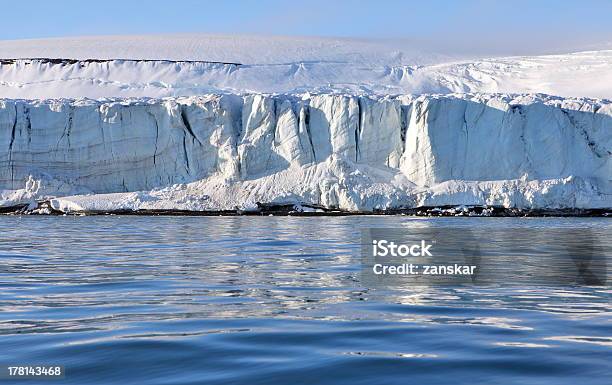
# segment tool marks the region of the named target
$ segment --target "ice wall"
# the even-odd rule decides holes
[[[612,177],[612,106],[609,102],[595,103],[582,100],[550,99],[534,96],[525,96],[514,98],[499,96],[476,96],[471,98],[441,97],[419,97],[411,104],[412,112],[406,135],[406,144],[401,168],[408,178],[419,184],[429,185],[453,179],[483,181],[516,179],[526,175],[530,179],[548,179],[575,176],[609,181]]]
[[[570,177],[588,183],[598,194],[598,205],[610,203],[610,181],[612,177],[612,104],[607,101],[556,98],[540,95],[432,95],[415,98],[408,96],[378,98],[335,94],[274,96],[257,94],[239,96],[226,94],[164,99],[73,100],[0,100],[0,190],[17,190],[33,178],[45,178],[97,194],[148,190],[176,184],[215,179],[225,187],[251,181],[256,181],[300,170],[302,179],[286,178],[283,186],[273,184],[259,199],[276,200],[291,191],[292,198],[308,203],[337,205],[338,199],[323,199],[330,194],[351,196],[349,209],[371,208],[365,191],[385,183],[392,191],[383,194],[395,196],[384,207],[419,204],[414,195],[431,188],[431,194],[454,196],[449,202],[456,204],[475,204],[470,197],[441,189],[450,182],[529,181],[561,180]],[[317,185],[317,194],[299,193],[301,185]],[[493,192],[474,192],[487,202]],[[363,176],[358,183],[350,183],[356,172]],[[348,173],[337,177],[339,163]]]
[[[4,100],[0,102],[0,138],[2,150],[0,154],[0,188],[17,188],[28,175],[46,174],[72,185],[84,186],[95,192],[133,191],[202,178],[214,172],[230,172],[236,161],[235,137],[233,117],[223,98],[213,96],[181,101],[169,100],[149,102],[133,101],[118,102],[66,101],[61,100],[38,102]]]

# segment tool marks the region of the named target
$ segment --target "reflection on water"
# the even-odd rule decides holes
[[[113,217],[0,217],[0,364],[50,363],[67,366],[64,383],[288,383],[448,383],[473,383],[475,378],[488,383],[544,382],[561,383],[609,383],[612,339],[609,287],[437,287],[367,288],[360,284],[360,229],[366,227],[423,227],[458,226],[468,229],[519,227],[534,230],[553,227],[581,227],[612,230],[606,218],[573,219],[352,217],[308,218],[266,217]]]

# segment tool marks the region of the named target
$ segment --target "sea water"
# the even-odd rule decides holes
[[[62,365],[65,376],[50,383],[75,384],[318,384],[497,383],[609,384],[612,377],[612,323],[609,286],[407,286],[387,288],[365,287],[360,280],[360,230],[371,227],[412,228],[452,226],[466,229],[513,228],[540,229],[570,227],[612,229],[612,222],[605,218],[418,218],[395,216],[333,217],[272,217],[70,216],[64,217],[0,216],[0,365]]]

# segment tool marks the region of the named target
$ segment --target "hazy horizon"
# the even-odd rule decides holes
[[[412,45],[417,48],[453,54],[471,54],[510,55],[565,52],[596,49],[608,49],[612,47],[612,27],[606,15],[612,14],[612,3],[599,0],[578,2],[548,0],[535,2],[521,0],[513,2],[471,0],[459,2],[447,0],[436,0],[424,3],[391,0],[384,2],[311,0],[306,3],[289,3],[278,0],[221,2],[182,0],[171,3],[161,0],[148,1],[145,8],[141,3],[107,0],[102,8],[96,8],[87,3],[69,0],[51,2],[31,0],[26,2],[6,4],[6,14],[25,16],[8,18],[0,27],[0,40],[66,38],[117,35],[247,35],[344,38],[380,40]]]

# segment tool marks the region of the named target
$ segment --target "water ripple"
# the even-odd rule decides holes
[[[361,384],[446,383],[503,383],[607,384],[612,374],[612,323],[609,287],[399,287],[391,289],[364,288],[360,284],[359,245],[360,227],[456,226],[498,228],[517,226],[536,229],[547,226],[611,226],[602,219],[540,219],[468,218],[350,217],[323,218],[193,217],[4,217],[0,218],[0,364],[46,362],[67,366],[66,384],[123,384],[332,383]]]

